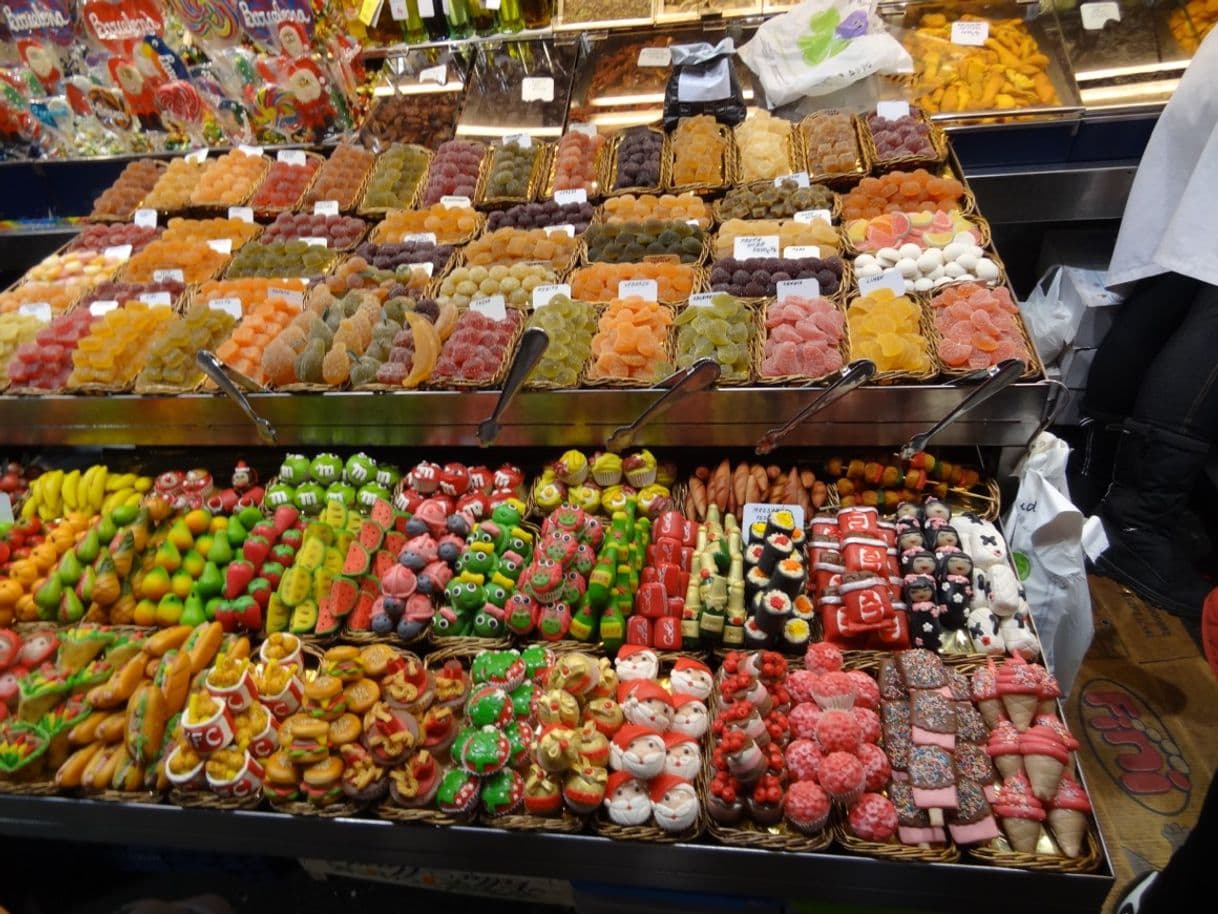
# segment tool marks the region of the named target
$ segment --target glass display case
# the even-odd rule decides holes
[[[540,138],[561,136],[579,53],[577,43],[540,40],[495,42],[483,44],[472,68],[467,97],[456,131],[459,136],[496,137],[525,132]]]

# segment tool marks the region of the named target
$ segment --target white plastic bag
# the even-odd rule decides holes
[[[1063,267],[1055,266],[1044,275],[1020,307],[1030,334],[1037,349],[1046,364],[1055,364],[1073,339],[1079,322],[1082,316],[1081,309],[1076,313],[1061,294]]]
[[[1055,436],[1044,431],[1035,440],[1021,467],[1018,492],[1005,523],[1006,535],[1018,568],[1029,570],[1023,584],[1042,643],[1046,660],[1058,679],[1063,694],[1068,694],[1093,636],[1093,621],[1082,546],[1084,516],[1070,500],[1064,475],[1070,447]]]
[[[910,55],[895,38],[888,34],[882,22],[874,13],[875,3],[867,0],[808,0],[791,10],[764,23],[749,42],[739,49],[740,56],[762,84],[769,107],[776,107],[804,97],[829,94],[875,73],[912,73],[913,65]]]

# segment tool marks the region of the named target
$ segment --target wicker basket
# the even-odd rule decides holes
[[[416,208],[423,188],[426,184],[428,172],[434,152],[413,144],[404,144],[417,149],[423,153],[425,166],[410,195],[408,200],[400,200],[397,207],[371,207],[366,202],[367,188],[381,163],[377,162],[367,176],[361,189],[360,201],[356,211],[358,215],[365,216],[375,219],[383,217],[390,209],[399,208],[411,209]]]
[[[735,146],[731,129],[721,124],[717,126],[719,133],[724,142],[724,152],[721,167],[721,179],[717,182],[686,184],[678,184],[674,173],[676,152],[672,136],[670,134],[666,148],[665,174],[668,178],[666,190],[672,193],[692,192],[700,195],[717,193],[731,186],[735,181]]]
[[[806,163],[803,153],[803,148],[798,139],[798,127],[793,123],[787,141],[787,156],[791,169],[782,175],[776,175],[769,178],[758,178],[744,179],[743,164],[747,154],[741,149],[738,137],[739,124],[733,130],[733,143],[730,151],[732,156],[732,185],[771,184],[780,177],[806,171]]]
[[[1078,874],[1095,872],[1100,866],[1103,859],[1093,823],[1087,830],[1083,852],[1079,857],[1068,857],[1057,854],[1025,853],[1011,850],[1005,838],[996,839],[988,845],[967,849],[968,857],[975,861],[998,866],[1032,870],[1043,872],[1074,873]]]
[[[540,816],[523,813],[519,813],[497,816],[490,816],[484,813],[479,816],[478,822],[485,826],[511,831],[530,832],[547,832],[573,834],[583,831],[588,823],[588,818],[577,816],[565,810],[558,816]]]
[[[602,389],[643,389],[655,387],[655,382],[666,376],[675,362],[675,351],[673,347],[673,336],[671,333],[666,337],[664,345],[667,370],[663,365],[657,376],[651,379],[639,379],[604,377],[593,373],[596,356],[591,356],[583,372],[583,387]],[[659,306],[669,312],[670,318],[675,317],[672,307],[661,303]]]
[[[593,187],[587,191],[587,199],[591,201],[601,199],[604,195],[604,189],[603,176],[608,167],[608,161],[612,144],[612,140],[607,140],[601,146],[597,153],[592,169],[593,181]],[[553,199],[555,192],[556,173],[558,165],[558,154],[561,142],[554,144],[547,170],[546,178],[540,194],[540,199],[545,200]]]
[[[372,809],[377,818],[397,822],[422,823],[438,827],[446,827],[468,822],[470,818],[462,819],[455,818],[434,808],[427,807],[415,808],[406,808],[395,805],[389,800]]]
[[[808,169],[811,180],[816,183],[822,183],[841,189],[852,187],[862,179],[870,174],[872,166],[866,151],[859,137],[861,130],[858,116],[834,109],[827,109],[808,115],[800,121],[797,132],[805,165]],[[856,167],[847,172],[813,172],[808,152],[811,141],[811,134],[817,127],[818,120],[831,114],[846,114],[851,118],[857,156]]]
[[[432,627],[430,621],[418,635],[408,640],[403,640],[395,634],[387,634],[383,635],[370,631],[353,630],[344,626],[341,637],[342,641],[357,645],[364,645],[381,643],[406,649],[429,643]]]
[[[619,196],[629,194],[661,194],[669,182],[669,158],[668,139],[661,128],[657,127],[631,128],[635,130],[644,129],[654,134],[659,134],[662,140],[660,148],[659,179],[656,185],[648,186],[639,185],[615,188],[618,166],[618,159],[620,147],[630,131],[624,131],[614,136],[607,145],[607,154],[602,157],[603,173],[601,182],[605,197]]]
[[[355,211],[358,204],[363,198],[368,180],[375,166],[375,158],[369,160],[368,167],[360,178],[351,188],[351,192],[347,197],[337,200],[340,212],[351,213]],[[313,197],[316,185],[329,166],[330,159],[328,158],[303,196],[299,205],[301,208],[308,207],[317,202]]]
[[[561,385],[539,377],[534,373],[525,381],[523,389],[533,391],[547,391],[569,389],[566,385]],[[602,303],[595,303],[573,300],[573,304],[590,308],[592,312],[593,321],[594,325],[606,306]],[[587,360],[584,360],[577,374],[574,387],[578,388],[583,386],[587,367]],[[526,320],[525,329],[530,325]]]
[[[992,234],[989,222],[977,215],[970,215],[966,219],[979,234],[978,245],[984,248],[990,246],[992,239]],[[843,224],[840,231],[843,254],[854,257],[864,253],[874,254],[876,250],[861,248],[850,238],[848,225]],[[996,252],[991,251],[988,256],[994,256]],[[860,220],[855,220],[852,224]]]
[[[830,371],[818,377],[808,377],[797,375],[765,376],[762,369],[765,359],[765,344],[768,339],[769,332],[766,326],[766,318],[770,307],[777,305],[777,299],[763,299],[758,309],[758,330],[754,338],[752,350],[754,378],[758,384],[769,386],[804,386],[825,384],[840,374],[839,370]],[[850,338],[848,324],[844,324],[838,349],[843,365],[848,364],[850,352]],[[839,301],[835,304],[845,317],[844,308]]]
[[[1019,330],[1020,336],[1029,356],[1024,373],[1021,376],[1021,380],[1033,380],[1043,376],[1044,372],[1037,350],[1031,339],[1021,312],[1010,314]],[[936,311],[931,303],[938,292],[925,298],[925,306],[930,315],[924,331],[929,333],[928,338],[937,358],[938,349],[944,338],[940,331],[934,318]],[[958,368],[945,365],[941,363],[942,375],[951,378],[965,377],[977,370],[966,366]],[[999,268],[1005,278],[1005,268],[999,260]],[[1004,280],[1000,280],[1000,285],[1005,286],[1009,289]],[[990,254],[992,258],[997,259],[997,254]]]
[[[921,861],[931,863],[956,863],[961,859],[960,848],[951,843],[937,848],[905,845],[897,842],[887,843],[863,840],[852,834],[844,822],[838,820],[833,827],[834,837],[838,845],[850,853],[879,858],[906,861]]]
[[[738,185],[731,190],[722,198],[714,202],[713,209],[716,221],[722,224],[734,218],[745,218],[731,216],[726,213],[723,208],[725,201],[740,188],[746,188],[752,190],[772,186],[772,182],[766,181],[760,181],[745,185]],[[836,223],[840,220],[842,205],[841,195],[835,191],[829,190],[832,195],[829,208],[831,223]],[[784,220],[793,219],[794,215],[771,215],[767,214],[764,219]],[[754,218],[749,215],[748,219]]]
[[[914,383],[925,383],[933,380],[939,376],[940,368],[937,353],[934,347],[933,322],[927,303],[920,295],[907,295],[920,309],[920,333],[926,342],[929,358],[929,367],[920,373],[901,371],[887,371],[877,372],[869,383],[881,384]],[[849,305],[858,297],[856,293],[850,298],[846,310],[849,315]],[[855,354],[851,351],[851,358]]]
[[[0,780],[0,795],[25,796],[52,796],[60,793],[60,789],[53,780],[38,780],[22,781]]]
[[[321,818],[328,818],[349,817],[358,814],[362,808],[359,804],[348,801],[334,803],[323,807],[304,801],[276,802],[268,799],[271,809],[277,812],[295,816],[307,816]]]
[[[305,200],[311,187],[315,182],[326,160],[324,156],[310,152],[304,152],[306,159],[318,162],[318,167],[303,188],[299,197],[292,205],[275,207],[269,206],[253,207],[255,218],[274,219],[280,213],[303,209]],[[266,177],[262,180],[250,198],[251,202],[257,198]],[[268,166],[268,174],[272,166]]]
[[[696,840],[706,828],[706,815],[704,805],[700,805],[698,817],[690,828],[680,833],[669,833],[652,824],[625,826],[610,821],[602,809],[592,821],[597,835],[620,841],[641,841],[659,844],[686,843]]]
[[[475,217],[475,228],[466,234],[449,238],[441,238],[437,236],[435,243],[457,247],[468,243],[480,235],[485,225],[486,218],[484,214],[471,209]],[[366,240],[376,244],[391,243],[400,243],[405,239],[405,235],[395,238],[389,237],[386,228],[386,222],[382,221],[375,226],[368,235]],[[425,234],[421,232],[407,234]]]
[[[691,271],[691,295],[708,289],[709,272],[706,268],[683,265]],[[660,299],[660,304],[675,307],[685,303],[688,299],[688,295],[672,300]],[[567,280],[573,287],[584,267],[577,267],[572,271]],[[650,278],[650,277],[637,275],[626,278]],[[619,283],[626,280],[622,278]],[[631,265],[621,265],[627,267]],[[600,304],[605,302],[596,302]]]
[[[683,261],[680,254],[644,255],[642,263],[683,263],[687,266],[696,267],[703,267],[709,258],[712,233],[704,229],[699,229],[702,233],[702,245],[701,250],[697,258],[689,261]],[[593,261],[588,252],[587,238],[588,232],[592,232],[595,228],[590,226],[589,230],[579,237],[577,248],[577,258],[573,266],[589,266],[596,262],[611,263],[613,261]],[[677,220],[657,220],[663,223],[674,224],[685,224]],[[622,226],[632,224],[628,222],[616,223]],[[622,261],[618,263],[627,263],[635,261]],[[643,225],[635,221],[633,225]]]
[[[123,213],[98,213],[95,208],[84,221],[91,223],[121,223],[130,222],[138,205]],[[168,168],[168,161],[162,160],[152,160],[160,175]]]
[[[721,212],[717,211],[717,218],[720,224],[713,237],[707,240],[708,260],[711,265],[717,260],[734,259],[734,243],[736,239],[749,236],[732,232],[725,234],[724,229],[728,222],[756,224],[758,220],[741,220],[731,217],[725,219],[721,218]],[[835,255],[842,259],[844,268],[849,263],[844,255],[845,248],[841,232],[835,230],[832,253],[822,253],[822,260]],[[721,256],[718,251],[721,234],[725,240],[729,237],[733,240],[733,251]],[[778,223],[780,233],[783,226],[797,223],[790,217],[774,218],[760,221]],[[784,259],[782,255],[786,248],[795,245],[784,244],[780,236],[768,232],[769,237],[779,237],[779,259]],[[843,273],[843,286],[846,278]]]
[[[524,195],[495,197],[490,195],[487,188],[493,168],[495,155],[500,147],[490,147],[484,161],[474,201],[475,207],[491,209],[530,202],[539,198],[544,183],[547,178],[552,148],[549,144],[534,141],[532,163],[529,180]]]
[[[507,650],[513,647],[512,637],[484,638],[468,636],[458,636],[438,637],[433,635],[431,643],[434,647],[426,654],[426,663],[429,668],[451,659],[470,659],[485,651]]]
[[[263,797],[261,792],[240,798],[222,798],[208,790],[191,791],[175,789],[169,793],[169,800],[172,804],[187,808],[197,808],[228,811],[257,809],[262,805]]]
[[[270,167],[271,161],[266,155],[260,155],[262,166],[261,174],[249,191],[238,200],[221,202],[213,201],[197,202],[193,200],[194,192],[192,192],[192,199],[190,211],[197,216],[216,216],[227,215],[227,211],[230,206],[245,206],[263,182]],[[207,170],[210,171],[220,159],[208,160]],[[198,191],[198,184],[194,190]]]
[[[514,357],[517,344],[523,332],[525,321],[522,313],[513,334],[505,347],[498,368],[491,377],[479,380],[472,380],[454,377],[437,378],[434,369],[429,377],[422,383],[424,388],[436,390],[476,390],[497,389],[501,387]],[[507,308],[508,314],[515,310],[520,314],[517,309]]]
[[[149,805],[158,805],[164,800],[164,795],[157,791],[142,790],[138,791],[125,791],[112,789],[98,792],[91,792],[84,795],[89,799],[103,802],[114,803]]]
[[[911,108],[911,114],[928,128],[929,138],[933,151],[933,155],[906,155],[887,158],[881,158],[875,146],[874,136],[867,118],[860,116],[857,120],[862,145],[871,162],[873,171],[878,173],[909,168],[933,168],[945,162],[948,156],[948,146],[946,136],[942,129],[930,121],[920,109]]]
[[[746,386],[756,380],[756,356],[759,339],[764,332],[758,300],[738,299],[746,313],[749,326],[749,335],[745,344],[748,352],[748,363],[744,375],[730,376],[723,373],[717,383],[717,387],[735,387]],[[685,325],[678,326],[675,322],[669,333],[668,347],[673,356],[673,366],[678,369],[684,367],[678,362],[679,339]],[[684,315],[693,305],[687,305],[677,311]]]

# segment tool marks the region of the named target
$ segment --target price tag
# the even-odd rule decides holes
[[[153,307],[169,307],[172,303],[172,298],[169,292],[163,292],[141,293],[138,300]]]
[[[806,188],[810,186],[810,179],[807,172],[798,172],[783,176],[774,179],[774,186],[779,187],[784,181],[793,181],[801,188]]]
[[[153,271],[153,280],[156,282],[166,282],[170,281],[179,282],[184,282],[184,272],[180,269],[164,269]]]
[[[90,303],[89,310],[90,314],[99,317],[117,309],[119,305],[118,301],[114,300],[98,300]]]
[[[532,137],[528,134],[514,134],[506,136],[503,141],[504,145],[514,144],[523,149],[527,149],[532,147]]]
[[[550,77],[527,77],[522,80],[521,91],[522,101],[527,102],[531,101],[552,102],[554,98],[554,80]]]
[[[983,46],[989,35],[989,20],[958,20],[952,23],[951,32],[951,42],[958,45],[973,46]]]
[[[240,220],[252,224],[254,221],[254,216],[252,208],[248,207],[243,207],[235,206],[228,209],[228,218]]]
[[[232,247],[233,243],[231,238],[221,238],[219,239],[210,239],[207,243],[209,248],[218,253],[229,256],[232,252]]]
[[[12,508],[12,502],[8,493],[0,493],[0,523],[11,523],[15,520]]]
[[[239,151],[248,156],[258,157],[263,155],[264,151],[263,146],[254,146],[242,144],[238,146],[238,151]]]
[[[448,209],[457,208],[470,208],[472,204],[470,198],[465,196],[443,196],[440,201],[444,208]]]
[[[328,248],[328,238],[324,237],[311,236],[299,239],[309,246],[315,246],[324,248]]]
[[[363,0],[359,8],[357,16],[360,21],[367,26],[373,26],[379,18],[383,0]]]
[[[447,82],[447,67],[444,63],[439,65],[430,67],[423,69],[419,72],[418,78],[420,82],[433,82],[444,86]]]
[[[226,312],[239,321],[243,316],[243,309],[241,300],[236,297],[228,297],[211,300],[208,303],[209,310]]]
[[[184,155],[184,159],[188,162],[196,164],[200,164],[206,161],[208,154],[208,149],[196,149]]]
[[[301,150],[281,150],[277,152],[277,161],[286,164],[296,166],[305,166],[307,161],[305,153]]]
[[[620,282],[618,286],[618,298],[637,297],[650,301],[658,301],[658,285],[656,281],[648,279],[628,280]]]
[[[569,284],[543,284],[533,288],[532,303],[534,309],[548,305],[554,297],[560,295],[570,298],[571,288]]]
[[[339,215],[339,203],[335,200],[320,200],[315,202],[313,211],[315,215],[334,216]]]
[[[792,245],[786,247],[783,252],[783,259],[820,258],[820,247],[813,245]]]
[[[581,133],[588,136],[596,136],[598,132],[596,126],[592,124],[579,122],[581,123],[572,123],[568,125],[568,133]]]
[[[776,298],[781,302],[791,297],[814,298],[820,295],[820,289],[818,280],[814,278],[780,281],[776,285]]]
[[[133,248],[131,243],[107,247],[104,251],[104,257],[108,260],[116,260],[124,262],[130,258]]]
[[[741,519],[744,540],[747,544],[751,540],[753,524],[765,524],[772,515],[780,511],[790,512],[794,519],[795,529],[803,529],[805,522],[805,511],[799,504],[767,504],[749,503],[744,506]]]
[[[493,320],[500,321],[506,319],[506,312],[505,299],[503,295],[495,295],[474,299],[470,303],[470,309]]]
[[[641,49],[638,59],[637,66],[641,68],[648,67],[667,67],[671,66],[671,48],[667,47],[649,47]]]
[[[418,0],[417,6],[420,17],[426,19],[434,16],[436,12],[433,0]]]
[[[495,11],[499,10],[501,6],[501,0],[486,0],[483,4],[484,8],[488,10]]]
[[[907,101],[899,100],[888,100],[877,102],[876,109],[876,113],[879,118],[887,120],[896,120],[911,115],[910,107]]]
[[[28,303],[21,304],[18,309],[18,313],[22,315],[34,317],[41,321],[50,321],[52,317],[52,311],[49,303],[43,302]]]
[[[583,188],[575,188],[577,189],[559,190],[554,191],[554,202],[560,205],[587,203],[587,191]]]
[[[403,236],[403,243],[411,242],[416,243],[430,244],[434,245],[437,243],[435,233],[410,233]]]
[[[429,277],[433,275],[434,269],[434,264],[430,261],[419,263],[409,264],[410,271],[418,271],[423,273]]]
[[[392,19],[396,21],[402,21],[408,18],[408,12],[405,0],[389,0]]]
[[[860,293],[865,296],[881,289],[889,289],[899,296],[905,295],[905,279],[899,270],[893,268],[883,271],[880,275],[869,277],[859,277],[858,284]]]
[[[574,225],[570,224],[561,224],[552,226],[545,226],[544,230],[547,235],[559,233],[564,234],[570,237],[574,237],[575,233]]]
[[[157,227],[157,211],[154,209],[139,209],[134,212],[133,223],[138,226],[153,228]]]
[[[690,307],[706,308],[711,307],[713,302],[714,293],[710,292],[692,294],[688,302]]]
[[[303,304],[303,295],[300,291],[280,288],[270,288],[267,293],[267,298],[275,298],[285,300],[298,305]]]
[[[1101,30],[1105,23],[1111,20],[1121,22],[1120,8],[1117,2],[1092,2],[1080,4],[1079,10],[1083,28],[1087,30]]]
[[[780,238],[776,236],[741,236],[734,239],[733,255],[736,260],[745,260],[757,258],[778,258]]]
[[[830,210],[824,209],[816,209],[796,212],[793,218],[798,223],[809,224],[818,220],[822,220],[827,223],[832,224],[832,215]]]

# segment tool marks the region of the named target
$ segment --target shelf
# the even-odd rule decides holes
[[[790,854],[698,844],[656,845],[592,837],[513,832],[473,827],[434,828],[363,819],[295,817],[269,812],[222,812],[158,805],[120,804],[71,799],[0,796],[0,833],[24,839],[34,838],[292,857],[317,857],[378,864],[408,863],[415,866],[560,878],[667,889],[771,897],[796,897],[820,902],[972,914],[981,898],[991,914],[1023,914],[1031,898],[1041,912],[1097,911],[1113,884],[1112,874],[1067,875],[992,867],[887,861],[837,854]]]

